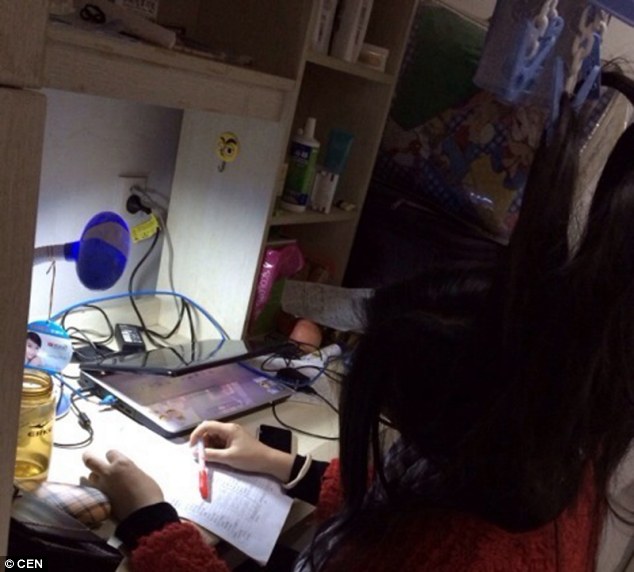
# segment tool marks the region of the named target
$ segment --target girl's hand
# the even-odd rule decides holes
[[[137,466],[127,457],[120,452],[115,450],[106,452],[106,460],[100,459],[87,450],[83,455],[83,461],[87,468],[91,470],[88,480],[91,485],[101,490],[110,499],[113,514],[117,519],[122,520],[132,513],[141,508],[164,501],[163,493],[156,481]]]
[[[294,459],[293,455],[274,449],[263,444],[239,425],[232,423],[223,423],[215,421],[204,421],[192,433],[190,437],[190,445],[194,446],[202,438],[205,448],[205,457],[207,461],[224,464],[243,471],[262,473],[273,476],[282,482],[288,482]]]

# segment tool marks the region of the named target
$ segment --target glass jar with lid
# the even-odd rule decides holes
[[[16,481],[27,480],[44,480],[47,476],[53,444],[53,426],[55,418],[55,399],[52,378],[45,372],[33,369],[25,369],[23,379],[15,467],[15,477]]]

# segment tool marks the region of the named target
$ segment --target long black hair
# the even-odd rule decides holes
[[[575,500],[585,476],[592,474],[598,495],[594,509],[598,518],[609,480],[634,437],[634,229],[634,127],[627,128],[614,146],[596,187],[582,237],[574,253],[568,242],[583,139],[581,127],[585,117],[574,112],[569,101],[563,100],[561,119],[552,133],[546,133],[528,180],[519,220],[493,286],[478,332],[470,370],[486,381],[491,392],[479,395],[482,413],[464,435],[464,440],[445,472],[448,488],[458,506],[513,531],[527,530],[550,522]],[[603,76],[604,85],[616,88],[634,104],[634,81],[610,71]]]
[[[442,457],[453,446],[459,431],[448,431],[448,418],[456,419],[458,406],[453,396],[462,385],[461,360],[458,355],[467,344],[477,312],[488,295],[495,267],[491,262],[454,261],[448,264],[436,263],[422,275],[378,290],[368,305],[366,330],[355,352],[354,364],[342,385],[339,414],[341,481],[345,500],[343,511],[325,523],[314,540],[305,563],[312,569],[320,569],[333,553],[333,549],[344,536],[361,533],[369,544],[373,534],[381,534],[394,512],[381,506],[369,511],[366,505],[369,465],[374,467],[377,478],[390,490],[392,484],[385,478],[383,461],[385,418],[409,441],[418,444],[420,453],[430,458]],[[391,490],[391,506],[407,507],[411,500],[405,496],[396,499],[397,491]]]
[[[589,402],[585,427],[589,449],[595,462],[596,478],[598,488],[603,491],[634,437],[634,223],[634,125],[630,125],[619,138],[609,157],[596,188],[581,243],[566,268],[566,276],[573,305],[571,329],[579,334],[574,336],[573,356],[581,356],[581,359],[570,359],[567,365],[570,376],[586,382]],[[619,89],[634,106],[634,81],[618,73],[604,74],[604,83]]]
[[[465,510],[510,530],[520,531],[538,527],[557,517],[577,496],[585,475],[592,474],[599,497],[634,436],[634,160],[634,127],[627,128],[612,152],[596,188],[583,235],[573,255],[568,243],[568,231],[578,179],[583,117],[573,112],[569,99],[564,99],[558,124],[545,136],[533,162],[518,223],[507,249],[496,266],[468,264],[437,267],[415,281],[377,293],[369,305],[367,331],[358,348],[354,364],[342,390],[340,415],[341,475],[344,497],[343,512],[322,526],[312,546],[313,566],[320,569],[343,537],[385,530],[396,508],[439,506]],[[373,464],[376,480],[385,481],[381,436],[381,416],[386,416],[398,427],[402,440],[414,446],[420,457],[430,461],[433,493],[404,496],[393,483],[385,482],[389,503],[378,508],[368,502],[368,467]],[[634,103],[634,82],[617,73],[605,73],[603,83],[622,92]],[[595,507],[598,515],[603,505],[599,498]]]

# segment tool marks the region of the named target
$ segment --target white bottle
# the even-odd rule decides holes
[[[339,175],[322,169],[317,171],[314,184],[310,203],[313,210],[327,214],[330,213],[333,200],[339,179]]]
[[[320,144],[314,137],[316,121],[314,117],[309,117],[306,122],[304,130],[300,130],[291,140],[287,174],[280,204],[283,209],[295,212],[304,212],[309,202],[315,176]]]

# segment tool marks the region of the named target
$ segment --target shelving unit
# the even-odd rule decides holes
[[[373,82],[382,83],[390,86],[394,84],[395,80],[394,76],[381,71],[376,70],[364,65],[352,63],[327,55],[313,51],[309,51],[306,56],[306,62],[314,64],[350,75],[361,77]]]
[[[4,38],[0,59],[0,105],[1,193],[5,207],[0,214],[0,233],[5,244],[12,245],[1,254],[5,290],[0,307],[2,322],[3,369],[0,379],[3,396],[3,414],[0,418],[0,479],[0,554],[6,547],[24,347],[23,334],[27,318],[46,99],[33,90],[49,88],[182,109],[184,114],[169,211],[169,224],[176,257],[173,272],[179,282],[175,287],[210,311],[234,338],[245,334],[266,240],[273,229],[296,237],[305,252],[314,252],[333,261],[335,284],[341,280],[353,240],[417,0],[375,0],[366,41],[391,50],[385,73],[310,51],[310,40],[317,0],[277,0],[273,3],[256,0],[161,0],[158,22],[185,29],[188,37],[228,53],[253,55],[252,68],[232,66],[210,59],[48,22],[48,0],[7,3],[0,24],[0,37]],[[336,127],[350,131],[355,137],[346,171],[341,178],[337,197],[357,205],[351,213],[335,209],[329,214],[309,212],[298,215],[276,211],[276,183],[287,152],[289,136],[309,115],[317,118],[317,137],[325,146],[329,129]],[[215,152],[219,136],[227,130],[239,135],[240,155],[222,170]],[[163,251],[158,288],[168,286],[170,259]],[[169,320],[175,304],[161,301],[159,313]]]
[[[351,212],[342,210],[334,206],[329,214],[312,211],[302,213],[293,213],[280,209],[276,210],[270,221],[270,227],[278,226],[297,225],[325,223],[351,221],[355,219],[357,215],[356,212]]]
[[[86,31],[62,24],[51,23],[47,30],[47,45],[44,68],[44,86],[67,91],[132,100],[144,103],[186,109],[196,109],[275,121],[281,121],[286,98],[296,87],[296,81],[250,69],[227,65],[217,61],[149,45],[141,42]]]
[[[255,0],[239,0],[230,4],[197,0],[167,1],[160,3],[159,23],[185,28],[188,37],[229,53],[253,55],[254,63],[250,68],[234,66],[210,59],[55,23],[48,24],[43,71],[43,87],[130,100],[185,110],[169,210],[170,229],[175,252],[174,276],[187,278],[177,288],[199,302],[216,316],[233,338],[245,333],[259,273],[261,256],[272,228],[298,240],[305,253],[328,260],[334,271],[332,283],[340,283],[344,274],[396,80],[416,0],[404,0],[396,5],[388,0],[375,0],[366,41],[391,50],[385,72],[312,51],[310,44],[317,3],[312,0],[279,0],[276,9]],[[325,149],[329,131],[336,126],[355,135],[346,171],[341,175],[336,198],[354,204],[355,211],[334,209],[328,214],[309,211],[298,215],[275,208],[276,181],[286,155],[289,136],[311,116],[317,117],[317,138]],[[237,134],[241,142],[240,156],[221,173],[214,153],[219,135],[226,130]],[[164,252],[158,287],[168,287],[170,260]],[[167,302],[161,305],[165,320],[171,319],[172,305]]]
[[[220,44],[232,40],[236,50],[256,53],[251,48],[259,39],[244,35],[271,22],[286,38],[278,38],[270,55],[261,62],[266,71],[294,77],[296,87],[288,93],[279,121],[244,122],[241,117],[186,111],[173,184],[169,213],[174,248],[179,254],[174,263],[175,276],[188,276],[187,284],[179,288],[212,312],[233,337],[242,337],[247,331],[251,307],[257,286],[261,261],[268,237],[273,233],[295,238],[306,255],[327,261],[333,270],[332,283],[339,284],[344,274],[396,81],[417,0],[403,0],[397,4],[389,0],[375,0],[367,37],[367,42],[390,49],[390,54],[385,72],[313,52],[310,46],[317,2],[286,0],[275,11],[254,1],[242,0],[240,10],[248,7],[249,21],[258,22],[257,28],[235,29],[224,15],[202,2],[198,9],[223,20],[215,29],[222,29]],[[317,119],[316,137],[325,149],[330,129],[341,128],[355,135],[350,156],[335,197],[356,205],[355,210],[348,212],[334,208],[329,214],[308,211],[299,215],[276,208],[275,190],[279,172],[286,158],[289,137],[311,116]],[[232,131],[243,143],[239,157],[219,173],[209,154],[222,131]],[[168,259],[163,257],[159,286],[168,285]],[[281,13],[290,22],[286,8],[295,12],[295,19],[288,29],[280,25]],[[283,40],[297,49],[293,51],[282,45]],[[165,302],[164,312],[172,311],[172,305]],[[207,33],[198,25],[197,35]],[[259,40],[271,42],[270,34]],[[214,20],[197,18],[208,23]]]
[[[336,285],[342,281],[372,172],[380,141],[392,98],[416,3],[412,1],[392,2],[388,0],[375,0],[366,39],[369,43],[389,49],[390,53],[385,71],[379,71],[361,64],[351,63],[307,49],[304,58],[304,69],[292,128],[293,132],[303,126],[307,117],[315,117],[317,121],[316,137],[325,149],[330,129],[339,128],[354,134],[354,140],[346,169],[339,181],[336,197],[356,206],[355,211],[345,212],[335,208],[329,215],[314,213],[290,216],[279,209],[275,209],[269,225],[296,239],[306,254],[328,261],[334,272],[332,280]]]

